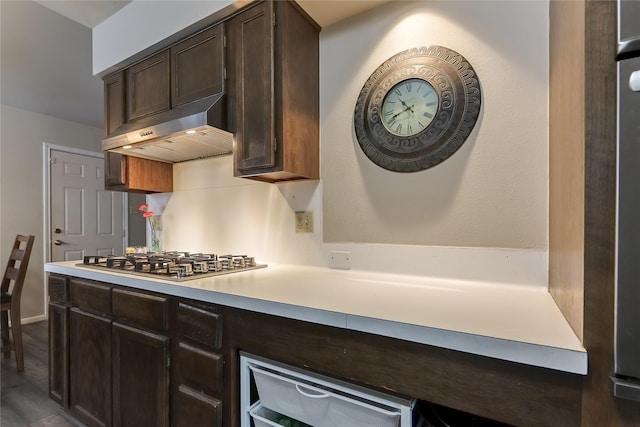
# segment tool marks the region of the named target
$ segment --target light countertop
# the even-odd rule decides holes
[[[78,260],[45,264],[45,271],[101,281],[290,318],[386,336],[536,366],[585,375],[587,371],[587,353],[548,292],[544,288],[459,281],[436,278],[290,265],[270,265],[266,268],[200,279],[177,282],[109,270],[103,271],[76,265]]]

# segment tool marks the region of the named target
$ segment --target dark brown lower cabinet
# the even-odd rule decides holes
[[[49,347],[49,397],[65,408],[69,408],[69,278],[66,276],[51,274],[48,279],[49,309],[49,323],[48,327]]]
[[[112,327],[113,347],[113,425],[119,427],[156,427],[169,426],[169,368],[170,356],[169,337],[157,334],[114,322]]]
[[[49,303],[49,396],[55,401],[63,407],[68,408],[69,404],[69,354],[68,350],[69,328],[69,309],[66,304],[54,303]]]
[[[58,294],[51,293],[50,360],[51,397],[64,406],[65,380],[69,385],[69,411],[87,426],[117,426],[240,427],[239,350],[361,386],[418,400],[419,404],[429,404],[520,427],[572,427],[581,425],[582,376],[514,363],[372,334],[332,327],[203,302],[72,277],[50,276],[48,285],[60,284]],[[69,366],[65,372],[65,348],[68,343]]]
[[[225,387],[225,366],[222,328],[223,320],[221,309],[215,305],[194,301],[178,300],[175,316],[175,329],[176,337],[172,351],[174,363],[172,372],[174,384],[172,392],[172,426],[205,426],[219,427],[229,425],[230,410],[228,405],[222,405],[228,395],[228,387]]]
[[[52,398],[88,426],[144,427],[193,426],[222,427],[230,417],[229,405],[222,404],[231,396],[225,385],[230,380],[225,368],[222,335],[222,310],[215,305],[182,299],[96,281],[51,274],[49,278],[50,301],[49,340],[49,393]]]
[[[110,318],[89,313],[75,307],[70,310],[69,354],[70,360],[69,376],[70,384],[70,407],[73,414],[81,421],[89,426],[112,426],[112,404],[111,323]]]

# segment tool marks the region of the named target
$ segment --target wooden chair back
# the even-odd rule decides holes
[[[0,290],[3,296],[10,295],[12,303],[15,302],[19,303],[23,285],[34,241],[34,236],[17,235],[10,255],[0,288]],[[13,287],[10,286],[13,281]]]

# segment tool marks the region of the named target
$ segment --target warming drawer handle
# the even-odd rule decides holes
[[[329,394],[320,392],[314,389],[307,388],[307,391],[303,390],[303,386],[296,384],[295,386],[297,391],[301,394],[305,396],[310,398],[314,398],[318,399],[330,397],[330,395]]]

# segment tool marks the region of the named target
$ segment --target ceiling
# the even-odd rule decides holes
[[[41,1],[36,2],[89,28],[93,28],[122,8],[128,4],[131,0],[113,0],[107,1],[97,0],[87,1],[77,0],[53,1],[49,0]]]
[[[0,48],[1,57],[0,62],[0,100],[2,104],[99,128],[103,127],[103,88],[101,79],[92,74],[92,29],[128,4],[129,0],[89,1],[70,0],[14,1],[0,0]],[[298,0],[299,4],[312,16],[322,28],[375,7],[391,0]]]

